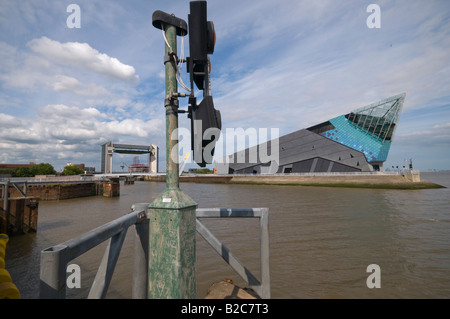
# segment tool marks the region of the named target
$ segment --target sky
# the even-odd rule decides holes
[[[280,136],[308,127],[397,94],[406,93],[404,106],[385,167],[402,166],[412,157],[415,169],[450,169],[450,2],[446,0],[341,0],[282,0],[209,0],[207,19],[214,22],[217,41],[211,59],[211,84],[215,107],[222,113],[222,139],[227,129],[278,129]],[[67,163],[82,163],[100,170],[101,145],[107,142],[144,145],[155,144],[160,148],[160,169],[165,171],[164,42],[161,30],[153,28],[151,18],[154,11],[161,10],[188,21],[189,1],[184,0],[109,0],[0,0],[0,163],[50,163],[60,172]],[[133,155],[115,154],[113,158],[114,171],[121,171],[120,165],[133,163]],[[216,151],[217,156],[235,153],[238,145],[222,143]],[[80,7],[79,27],[70,27],[74,11],[67,9],[72,3]],[[189,56],[189,43],[187,35],[182,43],[178,36],[178,56],[184,48],[185,56]],[[179,127],[189,129],[190,125],[185,114],[180,114]],[[374,20],[375,11],[366,10],[371,3],[379,6],[379,19]],[[190,82],[184,64],[180,73],[184,83]],[[187,100],[180,99],[180,109],[187,109]],[[380,21],[379,27],[370,27],[374,21]],[[146,156],[139,156],[141,164],[147,161]],[[200,100],[203,93],[195,91]],[[188,151],[181,148],[182,157]],[[191,162],[186,167],[198,167]]]

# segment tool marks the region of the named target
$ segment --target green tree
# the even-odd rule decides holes
[[[55,169],[54,168],[51,164],[45,163],[40,163],[40,164],[32,166],[31,169],[31,171],[35,174],[32,176],[39,175],[55,175],[56,173]]]
[[[15,177],[33,177],[37,175],[54,175],[57,173],[56,172],[51,164],[45,163],[42,163],[28,167],[21,167],[17,168],[12,172],[12,176]]]
[[[0,175],[9,175],[13,176],[14,172],[14,169],[3,169],[1,170],[0,171]]]
[[[31,167],[20,167],[15,169],[12,176],[15,177],[30,177],[34,176],[30,168]]]
[[[61,172],[65,175],[75,175],[82,174],[85,172],[77,166],[75,165],[71,165],[69,166],[65,166],[63,172]]]

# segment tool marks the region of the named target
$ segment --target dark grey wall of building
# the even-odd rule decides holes
[[[271,163],[262,163],[260,153],[266,153],[269,157],[274,154],[271,151],[274,141],[264,143],[234,154],[228,157],[229,164],[216,162],[216,167],[219,174],[235,173],[239,174],[266,173],[291,173],[328,172],[346,172],[369,171],[373,170],[372,166],[368,163],[364,154],[337,142],[333,141],[306,129],[302,129],[278,138],[278,151],[279,153],[277,165],[270,165]],[[256,154],[258,155],[256,161],[250,161],[249,154]]]

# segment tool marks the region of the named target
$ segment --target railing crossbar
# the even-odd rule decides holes
[[[251,288],[258,292],[261,284],[256,278],[241,262],[231,251],[206,228],[206,226],[197,219],[196,223],[197,231],[211,246],[241,277],[249,284]]]
[[[80,236],[65,242],[60,245],[66,246],[70,252],[68,256],[69,261],[76,258],[94,247],[102,243],[106,240],[121,232],[128,229],[128,227],[138,222],[138,221],[144,213],[144,211],[140,211],[138,212],[132,212],[125,215],[119,218],[92,230]]]
[[[40,298],[66,298],[66,268],[68,263],[98,245],[109,239],[109,242],[88,296],[89,299],[100,298],[105,298],[128,228],[132,225],[136,225],[135,260],[133,282],[133,297],[140,298],[147,298],[147,276],[148,258],[147,253],[148,227],[147,202],[133,205],[132,212],[61,244],[50,247],[41,251],[40,292]],[[269,250],[268,223],[268,208],[204,208],[196,211],[196,230],[213,248],[249,285],[261,298],[270,298]],[[222,242],[217,239],[198,218],[259,218],[260,226],[261,280],[257,279]]]
[[[90,290],[88,297],[88,299],[101,299],[105,298],[119,255],[125,238],[127,233],[127,228],[112,237],[109,241],[108,246],[103,257],[102,261]]]
[[[204,208],[196,210],[197,222],[196,220],[197,231],[224,260],[236,271],[259,296],[266,299],[270,299],[270,283],[269,260],[269,246],[268,223],[268,208]],[[199,221],[199,218],[251,218],[253,217],[259,218],[260,222],[260,259],[261,281],[258,280],[224,244],[206,228],[204,224]]]
[[[240,218],[238,217],[245,218],[256,217],[260,218],[262,215],[262,208],[198,208],[196,211],[196,218],[218,218],[229,217]]]
[[[109,284],[108,279],[113,274],[103,274],[103,270],[107,268],[109,272],[114,267],[106,267],[113,265],[112,260],[118,256],[128,227],[139,222],[146,211],[138,211],[132,212],[77,237],[67,241],[61,244],[44,249],[41,253],[40,286],[40,294],[41,298],[65,298],[66,292],[66,269],[68,262],[76,258],[110,238],[115,237],[110,244],[105,254],[108,262],[110,254],[113,258],[97,271],[95,286],[92,292],[92,297],[107,294],[97,287],[105,286],[107,290]],[[120,239],[122,243],[116,240]]]

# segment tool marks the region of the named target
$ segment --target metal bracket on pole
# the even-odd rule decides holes
[[[177,98],[175,97],[169,96],[165,99],[164,104],[165,107],[169,106],[173,107],[178,108],[179,104],[179,102]]]
[[[178,58],[176,52],[171,52],[173,51],[169,52],[168,53],[168,54],[164,56],[164,64],[168,63],[169,62],[175,62],[175,64],[178,60]]]

